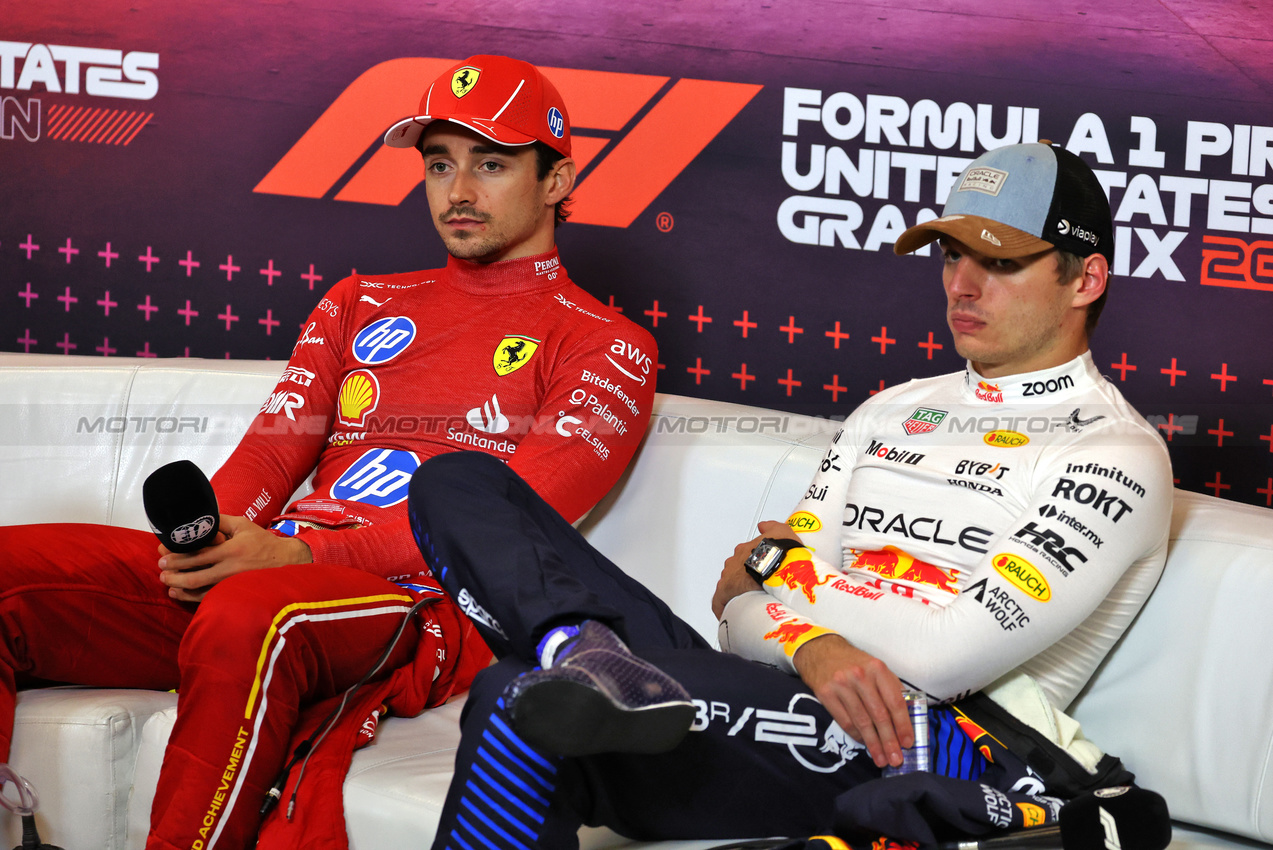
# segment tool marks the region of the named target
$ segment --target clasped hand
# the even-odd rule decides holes
[[[231,575],[252,570],[312,562],[312,554],[307,544],[296,538],[278,536],[243,517],[221,514],[218,531],[213,544],[191,553],[173,553],[161,544],[159,548],[160,581],[167,585],[169,597],[177,601],[199,602],[212,586]]]

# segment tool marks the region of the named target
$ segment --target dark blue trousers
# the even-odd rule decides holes
[[[659,599],[600,554],[502,462],[486,454],[460,451],[426,460],[411,481],[409,508],[413,530],[426,562],[473,620],[501,662],[479,674],[464,708],[458,760],[433,848],[574,848],[579,824],[604,825],[634,839],[744,838],[771,835],[806,835],[830,832],[838,793],[880,775],[864,749],[847,737],[797,677],[714,650]],[[510,729],[501,696],[507,682],[536,665],[535,644],[554,625],[596,619],[614,629],[636,653],[669,673],[688,689],[699,712],[691,732],[677,749],[662,755],[610,754],[568,760],[534,751]],[[658,557],[658,540],[651,539],[651,556]]]

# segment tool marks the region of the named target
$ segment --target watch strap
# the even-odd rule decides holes
[[[760,584],[764,584],[773,574],[779,570],[792,550],[805,548],[801,541],[784,538],[763,538],[743,564],[749,575]]]

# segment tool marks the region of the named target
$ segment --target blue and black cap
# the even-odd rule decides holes
[[[1108,197],[1092,169],[1078,156],[1064,149],[1041,142],[1007,146],[987,152],[972,162],[959,177],[939,218],[910,227],[895,243],[894,250],[898,255],[909,253],[947,234],[974,250],[994,258],[1016,258],[1056,248],[1084,257],[1099,253],[1113,265],[1113,225]]]

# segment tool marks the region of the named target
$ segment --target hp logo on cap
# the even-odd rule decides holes
[[[563,137],[564,131],[564,118],[562,114],[556,107],[551,107],[547,114],[547,121],[548,127],[553,136],[559,139]]]

